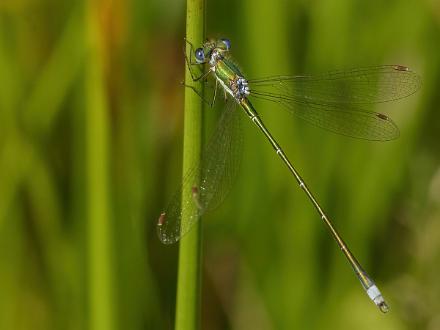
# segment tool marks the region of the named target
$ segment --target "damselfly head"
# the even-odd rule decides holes
[[[205,55],[212,52],[215,49],[221,52],[229,51],[231,47],[231,43],[229,39],[225,38],[222,38],[218,39],[207,39],[203,45],[203,47],[205,51]]]
[[[229,51],[231,47],[231,43],[229,39],[222,38],[220,39],[207,39],[204,43],[202,47],[195,50],[195,58],[198,63],[205,63],[213,55],[218,55],[223,54]]]

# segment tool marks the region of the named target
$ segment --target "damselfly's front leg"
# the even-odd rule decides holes
[[[206,64],[204,63],[193,62],[192,60],[193,48],[193,44],[185,38],[185,42],[189,44],[190,48],[190,55],[189,59],[186,51],[186,47],[184,47],[184,54],[186,63],[192,79],[194,82],[198,81],[207,77],[211,71],[211,69],[209,69],[206,73],[202,73],[202,75],[198,77],[194,74],[192,70],[192,66],[197,65],[202,65]]]
[[[189,58],[186,51],[186,47],[184,47],[184,54],[186,63],[191,76],[193,82],[196,82],[206,78],[211,73],[211,69],[206,72],[207,73],[203,73],[198,77],[197,78],[192,70],[192,66],[197,65],[202,65],[206,64],[204,63],[193,62],[192,58],[193,50],[193,44],[185,38],[185,42],[189,45],[190,49],[190,53]],[[210,106],[210,108],[213,108],[216,98],[218,86],[218,82],[216,79],[215,83],[214,92],[212,100],[210,102],[193,86],[186,84],[183,81],[182,84],[186,87],[192,89],[204,102]]]

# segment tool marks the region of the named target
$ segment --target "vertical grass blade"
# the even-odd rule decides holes
[[[86,165],[88,194],[87,199],[88,247],[88,285],[90,289],[89,296],[89,329],[102,330],[110,330],[115,328],[113,282],[112,275],[111,228],[109,205],[109,184],[108,180],[109,160],[109,128],[108,107],[105,94],[104,75],[104,65],[105,61],[104,42],[100,21],[103,3],[101,1],[89,0],[86,6],[86,39],[88,55],[88,65],[86,69],[86,109],[85,113],[86,129],[87,161]]]
[[[176,322],[175,327],[177,330],[198,329],[200,325],[200,305],[201,261],[201,224],[199,220],[193,230],[180,241],[177,293],[176,316]],[[183,174],[190,168],[192,164],[200,159],[202,135],[202,112],[203,104],[201,99],[190,89],[186,87],[185,94],[184,136],[183,157]],[[187,5],[186,28],[186,38],[195,45],[199,45],[203,42],[204,36],[204,15],[205,0],[188,0]],[[187,68],[185,74],[185,83],[188,85],[195,85]],[[202,84],[198,83],[194,86],[202,92]],[[182,196],[183,200],[190,196]],[[183,214],[182,217],[188,216],[188,214]]]

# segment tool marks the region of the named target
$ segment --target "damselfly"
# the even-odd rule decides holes
[[[190,42],[190,56],[185,55],[186,62],[194,81],[204,81],[209,75],[214,77],[215,85],[213,103],[219,87],[232,99],[228,101],[214,134],[204,149],[199,164],[195,164],[185,176],[182,185],[164,212],[160,215],[158,223],[158,234],[161,241],[167,245],[178,241],[205,212],[219,205],[224,198],[236,174],[240,143],[238,106],[265,136],[311,202],[348,260],[371,300],[384,312],[388,312],[388,306],[374,282],[367,274],[351,252],[306,184],[283,150],[268,130],[250,101],[253,97],[278,103],[291,113],[315,125],[342,135],[369,140],[385,141],[395,139],[400,135],[396,125],[387,115],[369,110],[371,104],[396,100],[409,96],[418,90],[421,84],[420,77],[405,66],[397,65],[385,65],[355,69],[346,71],[335,71],[315,76],[275,76],[259,79],[246,79],[235,64],[230,55],[231,42],[227,39],[211,40],[206,41],[201,48],[194,49]],[[208,67],[198,78],[193,74],[194,66]]]

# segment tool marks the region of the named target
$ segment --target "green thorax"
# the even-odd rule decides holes
[[[211,70],[213,71],[215,76],[217,80],[227,93],[231,95],[236,101],[240,103],[248,96],[250,92],[248,84],[246,80],[239,69],[235,64],[232,59],[228,56],[218,56],[214,55],[211,59]]]
[[[230,86],[230,82],[234,80],[238,77],[243,77],[243,76],[239,69],[232,60],[229,56],[222,57],[224,58],[218,60],[215,66],[215,76],[219,79],[224,82],[226,86]]]

